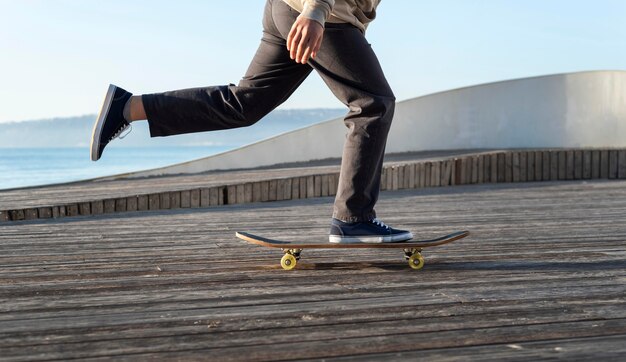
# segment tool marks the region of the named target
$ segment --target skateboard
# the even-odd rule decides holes
[[[406,258],[410,267],[417,270],[421,269],[424,265],[425,261],[421,253],[424,248],[437,246],[449,243],[467,237],[470,231],[458,231],[451,234],[428,240],[410,240],[405,242],[389,243],[373,243],[335,244],[327,242],[323,243],[302,243],[278,240],[267,238],[244,232],[236,232],[236,237],[250,243],[272,248],[281,248],[284,254],[280,263],[283,269],[288,270],[294,269],[301,255],[302,249],[362,249],[369,248],[392,249],[403,249]]]

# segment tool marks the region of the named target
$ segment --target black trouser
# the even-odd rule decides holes
[[[287,99],[311,72],[314,68],[338,99],[350,108],[345,120],[348,131],[344,147],[338,189],[335,201],[333,217],[345,221],[368,221],[375,217],[374,206],[378,198],[383,158],[387,136],[394,112],[395,98],[386,80],[376,56],[361,31],[350,24],[326,24],[323,41],[315,59],[305,64],[296,63],[290,57],[286,47],[286,39],[292,25],[299,13],[280,0],[268,0],[264,12],[262,41],[245,75],[237,86],[233,85],[215,86],[144,95],[142,99],[148,118],[151,136],[166,136],[187,133],[226,129],[252,125]]]

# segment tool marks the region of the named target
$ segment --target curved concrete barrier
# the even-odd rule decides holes
[[[592,71],[512,80],[467,87],[410,99],[398,103],[386,152],[394,153],[429,150],[540,148],[591,148],[626,147],[626,71]],[[228,152],[197,160],[157,169],[117,176],[111,178],[124,178],[193,173],[215,170],[238,169],[340,157],[346,131],[341,119],[335,119],[284,134]]]

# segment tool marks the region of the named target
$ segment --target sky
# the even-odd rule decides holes
[[[261,16],[265,1],[261,0],[0,0],[0,122],[42,119],[97,113],[109,83],[117,84],[136,94],[203,86],[236,83],[244,73],[259,43],[261,35]],[[626,0],[383,0],[378,9],[378,16],[365,35],[377,54],[398,101],[455,88],[496,81],[541,75],[590,70],[626,70]],[[314,72],[294,95],[279,108],[342,107]]]

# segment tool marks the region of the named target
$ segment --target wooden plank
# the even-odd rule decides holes
[[[321,176],[321,196],[324,197],[329,196],[329,175],[327,174],[325,174]]]
[[[550,151],[543,151],[542,154],[542,166],[543,164],[542,173],[542,180],[544,181],[548,181],[551,179],[553,166],[551,165],[552,157],[552,152]]]
[[[465,167],[465,176],[466,180],[465,183],[467,184],[471,184],[472,182],[472,156],[466,156],[464,165]]]
[[[568,167],[567,152],[565,151],[559,151],[557,152],[558,156],[558,174],[557,179],[560,180],[566,180],[567,178],[567,171]]]
[[[322,193],[322,185],[323,183],[321,175],[315,175],[314,178],[314,197],[321,197]]]
[[[574,179],[578,180],[583,179],[583,173],[584,169],[583,164],[583,153],[581,150],[577,150],[573,152],[574,154],[574,162],[573,169],[574,167],[573,175],[573,179]]]
[[[269,201],[270,197],[269,185],[269,181],[262,181],[261,184],[261,200],[262,202],[266,202]]]
[[[568,180],[573,180],[575,175],[575,156],[574,151],[570,150],[566,151],[565,150],[566,162],[566,169],[565,173],[567,181]]]
[[[594,179],[599,179],[601,176],[601,170],[600,172],[601,166],[601,161],[600,152],[599,150],[595,150],[591,152],[592,156],[592,166],[591,164],[592,169],[591,178]]]
[[[237,189],[236,185],[229,185],[227,186],[226,187],[226,191],[227,189],[226,196],[224,202],[224,204],[229,205],[235,204],[236,203],[237,195]],[[181,208],[182,206],[182,194],[181,196]],[[275,199],[271,200],[274,201]]]
[[[582,178],[585,179],[591,179],[592,177],[593,170],[592,163],[592,151],[587,150],[582,152]]]
[[[149,195],[148,196],[148,206],[149,210],[159,210],[160,208],[160,194],[151,194]],[[107,205],[105,200],[105,212],[107,212]]]
[[[441,163],[436,161],[431,163],[431,171],[430,186],[434,187],[438,187],[440,186],[441,178]]]
[[[393,190],[393,169],[390,165],[389,167],[386,167],[386,171],[385,188],[387,190]]]
[[[506,152],[504,156],[505,162],[504,168],[505,174],[504,181],[508,183],[512,182],[513,180],[513,153],[511,152]]]
[[[554,181],[559,180],[560,169],[564,168],[565,163],[564,162],[560,163],[559,151],[551,151],[549,152],[550,160],[550,174],[549,172],[550,178],[548,179]]]
[[[204,208],[209,207],[210,207],[210,188],[204,187],[200,189],[200,207]]]
[[[240,184],[236,185],[236,197],[235,204],[241,204],[245,202],[245,185],[243,184]]]
[[[171,209],[171,192],[164,192],[159,194],[159,209]],[[117,201],[116,203],[116,210],[117,208]]]
[[[619,150],[618,153],[618,173],[617,177],[620,179],[626,179],[626,150]]]
[[[13,221],[17,221],[24,220],[25,218],[25,213],[23,209],[19,209],[17,210],[9,210],[10,218]],[[63,205],[63,210],[66,210],[64,206]],[[65,216],[65,214],[62,215]]]
[[[534,180],[537,181],[542,181],[543,179],[543,152],[539,151],[535,151],[534,153],[535,159],[535,176]]]
[[[455,158],[454,161],[455,166],[454,167],[455,171],[454,176],[454,185],[462,185],[464,172],[463,162],[461,158]]]
[[[458,185],[464,185],[469,183],[471,175],[468,175],[468,169],[467,164],[468,166],[468,161],[467,157],[461,157],[459,161],[460,161],[460,172]]]
[[[408,176],[408,183],[407,187],[411,189],[415,189],[417,187],[416,170],[416,163],[412,163],[407,166],[408,168],[406,172]]]
[[[450,186],[452,182],[454,171],[454,164],[455,164],[454,160],[444,160],[446,161],[441,161],[441,166],[442,170],[441,175],[440,186]],[[414,188],[411,183],[409,180],[409,186],[410,188]]]
[[[223,205],[225,204],[224,200],[226,196],[227,188],[223,186],[221,187],[217,187],[218,205]]]
[[[381,173],[380,190],[380,191],[384,191],[387,190],[386,177],[387,172],[387,168],[386,167],[382,167]]]
[[[405,164],[401,166],[401,174],[402,178],[401,187],[404,189],[412,188],[410,186],[410,166],[409,164]]]
[[[474,184],[478,183],[478,179],[479,169],[478,164],[479,164],[477,156],[473,156],[470,158],[471,162],[471,183]]]
[[[431,180],[432,166],[431,162],[425,162],[424,165],[424,183],[425,187],[430,187],[431,185]]]
[[[401,190],[406,189],[405,185],[404,176],[404,165],[399,165],[397,166],[398,170],[398,189]]]
[[[315,196],[315,182],[314,176],[309,176],[308,175],[306,184],[307,186],[307,194],[306,192],[307,198],[314,198]]]
[[[527,164],[526,168],[527,172],[526,177],[526,181],[535,181],[535,152],[533,151],[528,151],[527,153],[526,151]]]
[[[519,152],[520,173],[520,182],[524,182],[528,181],[528,155],[527,157],[528,152],[526,151],[523,151]]]
[[[243,204],[246,197],[246,189],[243,183],[238,185],[235,185],[235,200],[232,202],[235,204]]]
[[[199,208],[201,204],[201,190],[196,188],[197,189],[194,189],[190,190],[190,204],[191,208]],[[251,202],[251,199],[247,201],[247,202]],[[251,192],[250,195],[251,197]]]
[[[0,222],[6,222],[10,221],[10,215],[8,210],[1,210],[0,213]]]
[[[332,173],[334,174],[330,174],[329,181],[329,194],[330,196],[334,196],[337,194],[339,177],[339,173]]]
[[[100,215],[104,213],[104,201],[102,200],[98,200],[96,201],[92,201],[91,204],[91,209],[92,215]],[[57,211],[58,213],[58,208]]]
[[[609,153],[609,173],[608,178],[611,179],[617,179],[618,177],[619,160],[618,159],[618,151],[616,150],[610,150]]]
[[[391,169],[392,180],[391,181],[391,190],[398,190],[399,188],[399,171],[398,166],[392,166]]]
[[[82,216],[88,216],[92,214],[91,207],[91,203],[89,202],[83,202],[78,204],[79,210],[79,214]]]
[[[309,180],[305,177],[300,177],[299,181],[300,187],[300,193],[299,191],[300,198],[306,198],[309,196],[307,195],[308,191],[307,180]]]
[[[191,191],[189,190],[182,190],[181,192],[180,190],[181,200],[181,208],[190,208],[191,206]]]
[[[293,177],[295,178],[291,178],[291,187],[292,185],[291,194],[291,199],[297,200],[295,199],[300,199],[300,178],[298,177]]]
[[[490,155],[490,166],[491,170],[490,175],[490,181],[491,183],[495,183],[499,182],[498,177],[500,171],[498,170],[499,166],[498,157],[499,159],[498,153],[495,153]]]
[[[79,207],[78,204],[73,203],[71,204],[66,205],[66,210],[68,218],[69,217],[73,217],[78,216],[80,215],[79,211]]]
[[[213,188],[209,188],[209,205],[212,206],[216,206],[220,205],[220,189],[216,187],[211,187]]]
[[[476,156],[478,164],[477,165],[477,172],[476,183],[481,184],[485,182],[484,174],[485,164],[485,159],[484,155],[478,155],[480,156]]]
[[[504,152],[497,154],[497,182],[500,183],[505,182],[506,178],[506,156]]]
[[[261,182],[256,181],[258,182],[252,182],[252,202],[260,202],[262,201],[261,194]]]
[[[145,211],[149,209],[149,196],[147,195],[138,195],[138,205],[137,210],[140,211]],[[106,199],[104,204],[105,208],[104,207],[105,211],[104,211],[106,214]]]
[[[277,180],[276,181],[276,200],[279,201],[280,201],[284,200],[285,188],[285,184],[284,179],[279,179]]]
[[[420,188],[422,187],[423,169],[422,171],[423,166],[421,162],[416,162],[415,165],[415,189]]]
[[[126,210],[129,212],[136,212],[138,209],[138,200],[137,196],[128,196],[130,197],[126,197]],[[92,213],[94,213],[94,211],[92,208]]]
[[[269,192],[268,201],[276,201],[278,192],[277,193],[278,184],[277,180],[270,180],[269,183]]]
[[[512,162],[512,182],[520,182],[521,176],[521,167],[520,152],[511,152]]]
[[[35,208],[29,208],[24,210],[24,219],[27,220],[34,220],[38,218],[38,210]]]
[[[115,200],[115,212],[126,212],[127,210],[127,199],[125,198],[119,198]]]
[[[48,219],[52,218],[52,208],[50,207],[39,207],[41,208],[37,208],[38,218],[41,219]],[[1,219],[1,215],[0,217]]]
[[[291,178],[288,178],[284,179],[284,190],[283,199],[286,200],[290,200],[291,198],[292,184],[292,180]]]
[[[608,179],[609,177],[609,151],[607,150],[604,150],[600,151],[600,178],[604,179]]]
[[[484,170],[483,179],[483,183],[490,183],[492,182],[491,177],[492,170],[491,163],[492,155],[488,154],[485,154],[481,157],[483,157],[483,172]],[[496,159],[497,161],[497,156]]]

